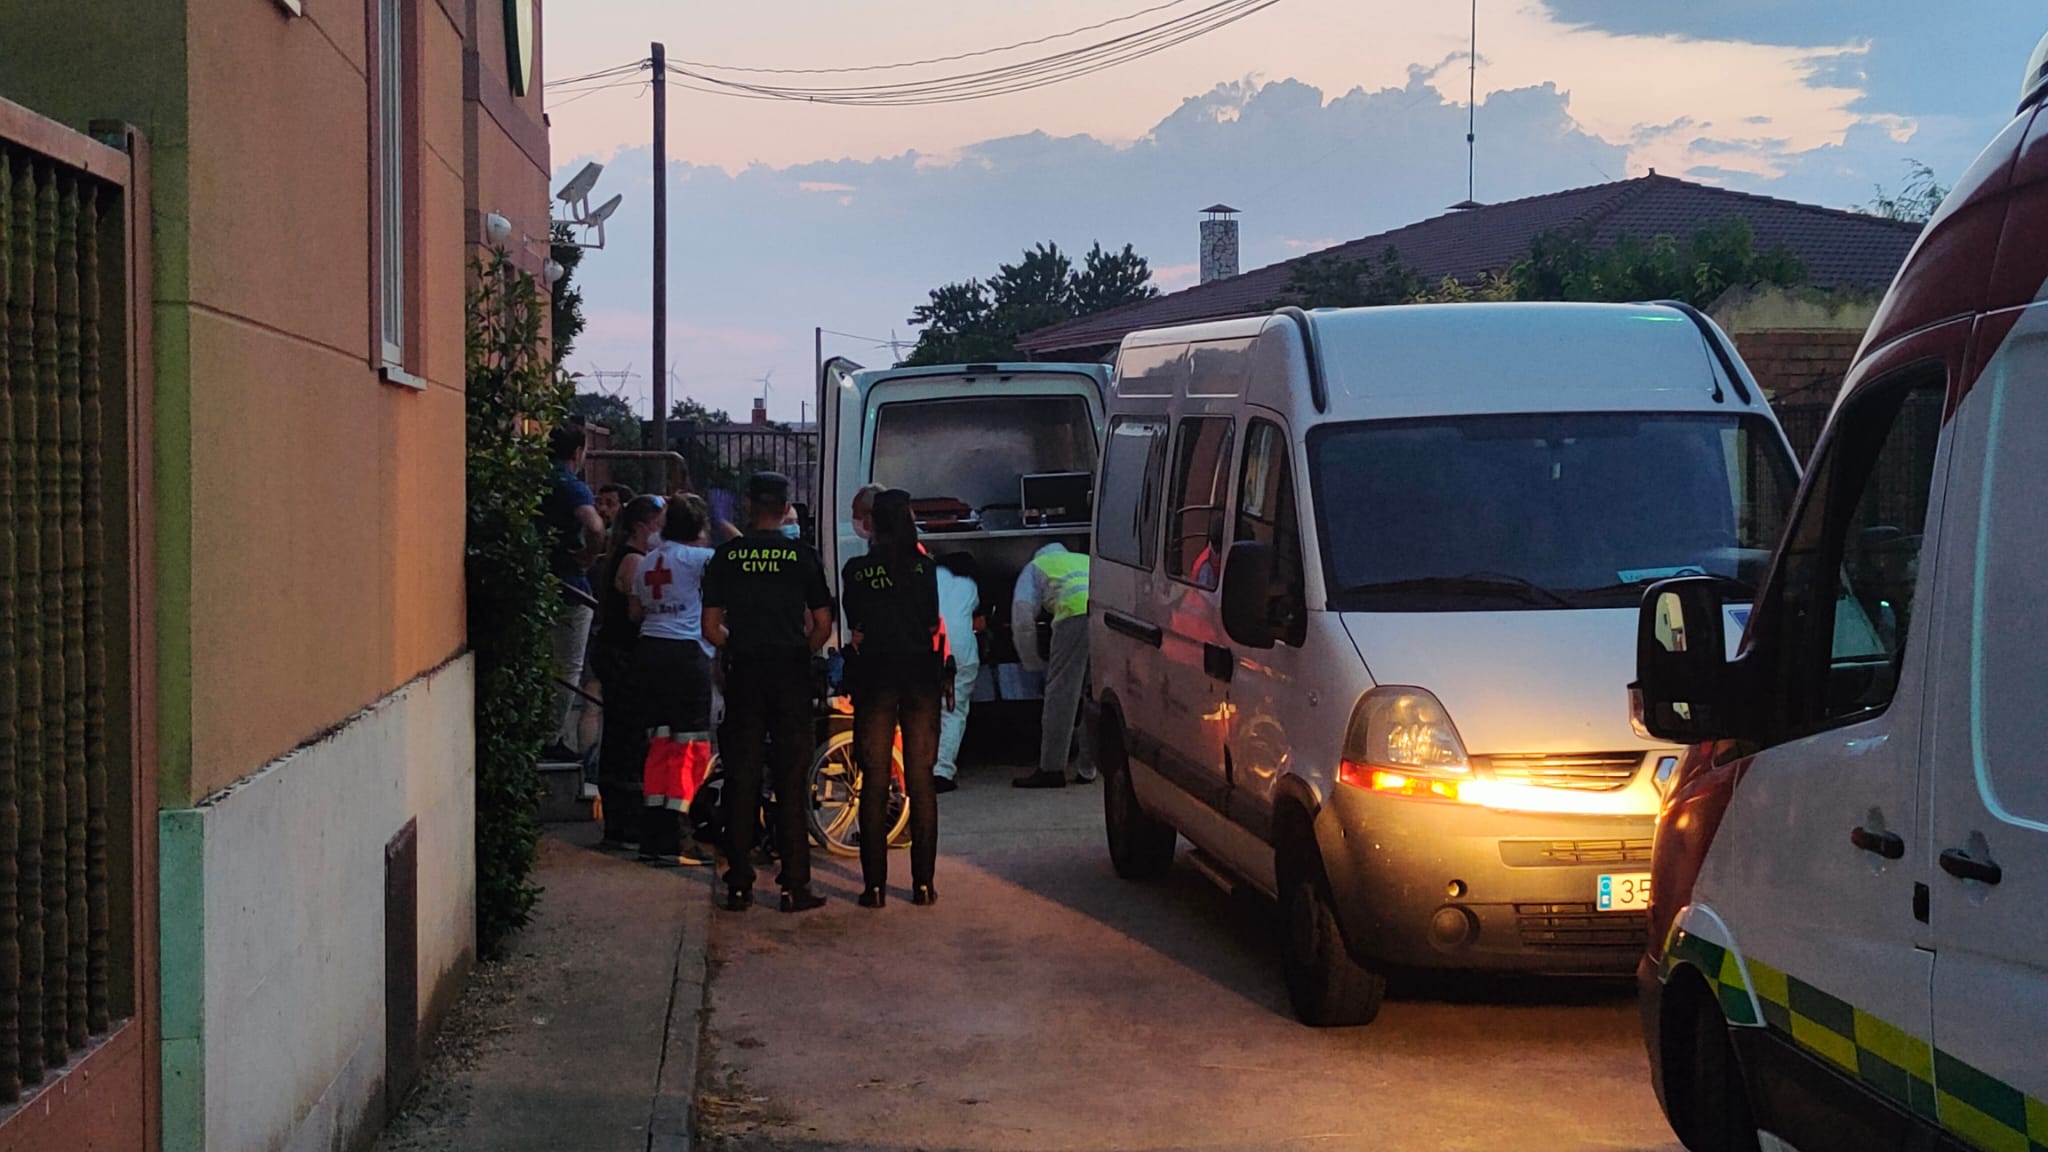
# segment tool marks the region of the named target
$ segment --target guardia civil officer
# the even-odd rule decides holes
[[[752,904],[753,858],[764,765],[778,797],[778,840],[782,856],[780,908],[785,912],[808,911],[825,903],[810,887],[806,768],[812,755],[813,654],[831,634],[834,605],[817,552],[782,526],[790,504],[790,482],[781,474],[765,471],[751,476],[747,487],[748,531],[720,546],[705,570],[703,589],[703,633],[719,649],[725,682],[726,718],[721,751],[728,777],[725,792],[727,910],[743,911]]]
[[[940,708],[951,704],[953,667],[941,619],[936,563],[920,546],[908,491],[889,488],[872,498],[870,550],[863,556],[847,560],[842,573],[843,605],[851,638],[847,668],[853,704],[854,742],[862,779],[859,806],[864,908],[880,908],[885,904],[889,853],[887,837],[893,743],[900,727],[906,791],[910,808],[912,902],[924,907],[936,902],[934,879],[938,817],[934,768],[940,731]]]

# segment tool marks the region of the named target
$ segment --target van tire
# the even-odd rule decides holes
[[[1666,995],[1673,995],[1664,1029],[1664,1073],[1667,1119],[1689,1152],[1757,1152],[1759,1142],[1746,1088],[1726,1022],[1715,998],[1703,981],[1695,977],[1669,987]]]
[[[1302,842],[1310,834],[1305,827],[1283,842],[1277,869],[1282,920],[1282,965],[1291,1007],[1300,1022],[1317,1028],[1367,1025],[1376,1018],[1384,995],[1385,974],[1359,962],[1350,954],[1339,927],[1327,878],[1312,839]]]
[[[1145,812],[1136,797],[1120,723],[1106,715],[1098,755],[1098,767],[1102,780],[1106,837],[1114,870],[1120,878],[1133,881],[1154,881],[1164,878],[1171,870],[1177,845],[1177,830]]]

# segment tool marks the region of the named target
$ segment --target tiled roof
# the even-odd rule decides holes
[[[1884,289],[1902,264],[1920,227],[1870,215],[1739,192],[1655,174],[1645,177],[1580,188],[1451,213],[1245,273],[1032,332],[1018,342],[1023,350],[1037,356],[1116,343],[1131,330],[1253,314],[1285,295],[1296,262],[1313,258],[1376,259],[1391,245],[1404,263],[1432,284],[1447,276],[1468,279],[1492,271],[1504,271],[1527,253],[1538,234],[1562,228],[1586,229],[1595,244],[1610,244],[1619,236],[1687,235],[1702,225],[1738,216],[1750,222],[1759,251],[1783,245],[1804,261],[1814,287]]]

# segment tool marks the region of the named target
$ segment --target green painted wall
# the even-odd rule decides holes
[[[93,120],[124,121],[140,129],[149,143],[152,228],[153,421],[156,551],[154,606],[156,622],[159,753],[159,909],[163,1152],[196,1152],[204,1148],[203,813],[192,809],[191,491],[189,269],[189,130],[187,4],[174,0],[6,0],[5,35],[0,35],[0,96],[84,133]]]

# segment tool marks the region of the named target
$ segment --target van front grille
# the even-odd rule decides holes
[[[1615,791],[1627,786],[1644,764],[1642,753],[1619,752],[1572,755],[1500,755],[1476,758],[1476,764],[1500,780],[1544,787],[1588,791]]]
[[[1549,904],[1515,904],[1520,944],[1531,949],[1608,949],[1640,951],[1647,946],[1649,928],[1647,915],[1642,912],[1601,912],[1591,903],[1553,903]]]
[[[1503,864],[1512,867],[1538,867],[1549,866],[1646,864],[1652,861],[1653,843],[1649,838],[1631,839],[1573,840],[1506,840],[1499,842]]]

